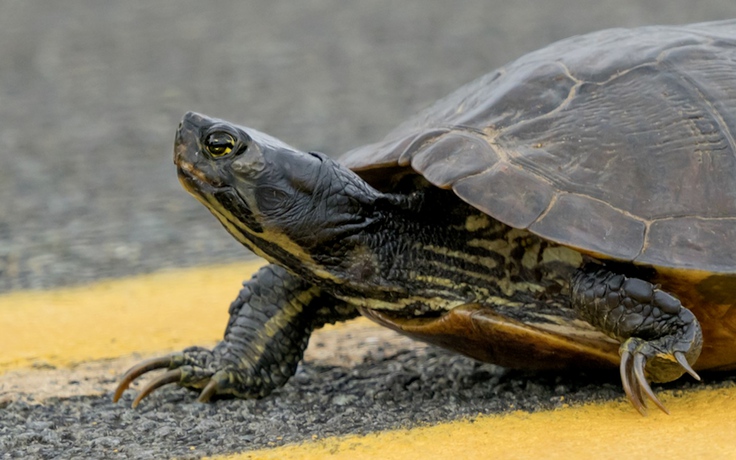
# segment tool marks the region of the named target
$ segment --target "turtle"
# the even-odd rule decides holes
[[[644,416],[650,401],[665,412],[650,383],[673,381],[687,373],[700,381],[699,370],[734,370],[736,362],[736,20],[685,25],[611,29],[568,38],[528,54],[464,86],[394,129],[381,141],[351,150],[337,160],[320,153],[302,151],[259,131],[193,112],[185,114],[176,133],[174,159],[180,181],[243,246],[270,262],[245,283],[233,303],[223,340],[212,349],[196,347],[136,364],[122,378],[113,398],[116,402],[134,380],[154,369],[169,369],[142,388],[133,406],[159,387],[173,383],[199,391],[200,402],[216,397],[263,398],[294,375],[313,330],[362,315],[399,332],[486,362],[519,369],[619,369],[625,395]]]

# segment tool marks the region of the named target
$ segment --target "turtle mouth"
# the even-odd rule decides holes
[[[198,141],[200,126],[203,122],[201,117],[194,114],[187,114],[178,127],[175,138],[173,159],[176,166],[180,182],[190,193],[213,192],[226,187],[227,185],[218,174],[217,170],[202,151]]]
[[[209,177],[202,171],[196,168],[193,164],[181,160],[177,165],[177,170],[179,181],[188,192],[195,194],[202,194],[211,195],[217,192],[231,187],[220,180],[215,178]]]

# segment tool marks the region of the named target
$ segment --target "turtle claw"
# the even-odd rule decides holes
[[[647,376],[657,382],[665,382],[674,380],[686,372],[699,381],[699,376],[692,368],[684,352],[678,351],[665,351],[670,347],[663,347],[659,344],[636,338],[629,338],[621,347],[620,374],[624,390],[633,406],[643,415],[647,416],[647,400],[651,401],[665,413],[669,415],[669,411],[657,397],[651,388]]]
[[[678,351],[673,354],[678,364],[684,368],[686,372],[698,381],[702,381],[700,377],[692,368],[688,362],[686,357],[683,352]]]
[[[211,379],[205,387],[200,394],[198,398],[198,402],[205,403],[209,401],[213,395],[217,393],[218,387],[218,383],[216,379]]]
[[[216,395],[238,397],[243,399],[258,398],[268,395],[275,388],[284,384],[277,379],[282,375],[277,373],[268,374],[260,368],[239,367],[221,362],[221,352],[200,347],[191,347],[180,352],[161,357],[143,361],[130,368],[123,376],[113,395],[113,402],[117,402],[132,383],[149,372],[160,369],[167,369],[167,371],[155,377],[144,385],[132,403],[133,408],[137,407],[142,400],[158,389],[166,385],[175,383],[182,387],[200,392],[198,401],[203,403],[208,402]]]
[[[172,383],[176,383],[183,387],[197,390],[205,387],[199,400],[204,402],[210,399],[213,395],[221,390],[221,385],[213,384],[211,379],[214,373],[208,369],[212,363],[213,357],[213,351],[199,347],[190,347],[184,351],[157,358],[146,360],[139,363],[130,368],[123,376],[113,395],[113,402],[117,402],[130,384],[143,375],[158,369],[168,369],[168,371],[146,383],[131,405],[134,409],[140,402],[158,388]]]
[[[624,390],[630,401],[634,407],[641,415],[645,416],[648,414],[647,407],[647,399],[651,400],[655,405],[665,413],[669,415],[669,411],[657,397],[651,388],[645,374],[645,368],[647,360],[646,355],[638,351],[633,353],[628,350],[624,350],[621,355],[620,373]]]
[[[173,361],[171,356],[164,356],[143,361],[130,368],[123,376],[115,391],[113,398],[113,402],[117,402],[121,397],[124,392],[130,385],[134,381],[139,377],[151,371],[170,367]],[[140,401],[141,397],[139,396],[133,404],[134,408]],[[156,388],[152,388],[148,393],[149,393]]]
[[[646,378],[645,374],[646,356],[640,353],[634,354],[634,359],[632,367],[633,369],[640,393],[640,398],[646,407],[646,400],[643,395],[645,395],[659,408],[665,413],[669,415],[669,411],[659,400],[651,388]]]
[[[644,394],[648,395],[653,394],[646,379],[639,380],[639,375],[643,375],[643,369],[639,372],[635,371],[636,363],[636,358],[632,359],[632,353],[625,349],[621,355],[620,374],[624,390],[630,401],[637,411],[643,416],[647,416],[647,406]],[[662,408],[661,402],[657,405]],[[656,396],[653,397],[656,401]]]
[[[153,380],[152,380],[145,386],[134,400],[132,404],[132,408],[136,408],[141,401],[143,399],[149,395],[155,390],[165,385],[172,383],[176,383],[180,381],[182,376],[182,371],[179,369],[175,369],[167,372]]]

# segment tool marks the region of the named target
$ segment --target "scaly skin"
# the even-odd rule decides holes
[[[199,400],[204,402],[214,395],[229,395],[244,399],[264,397],[285,383],[293,375],[307,345],[312,331],[328,323],[350,319],[358,315],[357,310],[312,286],[278,266],[268,265],[257,272],[250,281],[245,283],[237,298],[230,306],[230,318],[223,340],[212,350],[199,347],[192,347],[169,356],[141,363],[126,373],[113,398],[116,402],[130,383],[144,373],[157,368],[169,368],[169,372],[150,382],[133,402],[134,406],[159,386],[168,383],[176,383],[188,388],[202,390]]]
[[[272,263],[245,285],[230,310],[231,317],[223,341],[212,350],[197,348],[141,363],[127,372],[113,397],[117,401],[132,381],[153,369],[171,369],[145,386],[134,402],[134,406],[159,386],[172,383],[201,391],[201,402],[217,394],[256,399],[284,384],[295,371],[312,331],[324,324],[356,317],[358,308],[390,311],[406,317],[437,315],[464,304],[481,304],[518,323],[533,324],[551,316],[569,320],[576,315],[621,343],[621,372],[624,388],[635,407],[644,414],[647,397],[664,410],[646,381],[670,381],[687,372],[698,378],[691,367],[700,353],[702,337],[696,318],[675,298],[643,279],[627,278],[612,265],[585,265],[582,255],[570,249],[562,248],[527,231],[511,228],[467,205],[449,191],[438,190],[412,178],[394,186],[393,193],[381,193],[345,167],[320,154],[299,152],[264,134],[192,113],[185,115],[176,137],[175,160],[182,185],[208,208],[237,240]]]
[[[620,370],[624,388],[631,402],[642,415],[646,415],[646,396],[665,412],[669,412],[656,397],[649,386],[647,379],[656,382],[667,382],[675,380],[687,372],[695,378],[701,380],[689,364],[696,361],[702,349],[702,334],[700,326],[692,312],[682,306],[679,300],[647,281],[622,275],[600,267],[585,267],[574,275],[571,286],[572,304],[579,312],[581,317],[610,336],[621,341],[620,353],[622,358]]]

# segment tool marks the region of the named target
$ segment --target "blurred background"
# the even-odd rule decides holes
[[[400,121],[463,84],[531,50],[565,37],[607,27],[684,23],[736,17],[734,0],[601,0],[591,3],[572,0],[462,0],[454,1],[324,0],[142,1],[71,0],[63,2],[5,0],[0,3],[0,291],[45,288],[165,268],[231,261],[248,257],[201,205],[187,195],[178,183],[171,158],[174,131],[182,114],[190,109],[266,131],[295,146],[337,155],[358,145],[378,140]]]

